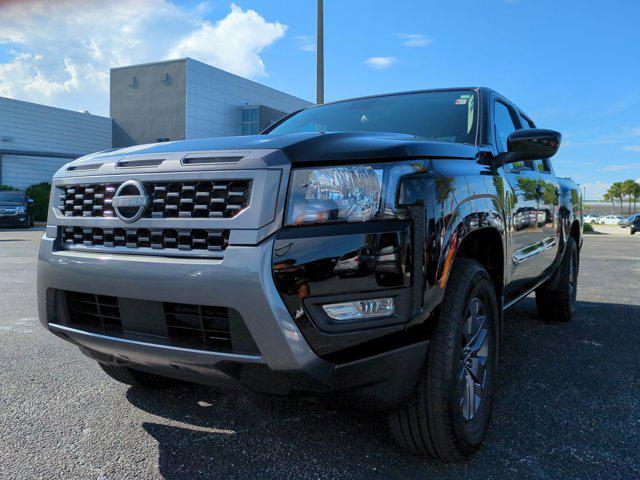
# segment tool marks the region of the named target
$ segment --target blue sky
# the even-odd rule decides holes
[[[556,129],[564,134],[564,143],[554,163],[559,174],[574,178],[587,186],[587,198],[598,197],[611,182],[629,178],[640,179],[640,2],[625,0],[606,2],[566,0],[394,0],[325,0],[326,100],[384,92],[437,87],[482,85],[494,88],[523,108],[541,126]],[[51,10],[46,16],[62,23],[65,31],[76,31],[56,53],[37,33],[29,40],[18,34],[1,36],[10,21],[15,31],[38,31],[37,11],[17,8],[0,12],[0,94],[75,109],[85,108],[76,102],[84,101],[94,113],[107,114],[105,102],[92,104],[95,93],[83,90],[64,76],[76,71],[104,90],[105,52],[121,52],[106,58],[112,63],[166,58],[172,53],[192,56],[312,101],[315,96],[315,0],[237,0],[233,19],[231,2],[169,2],[165,0],[144,0],[156,12],[166,7],[168,18],[183,15],[184,25],[155,16],[150,22],[127,25],[128,30],[139,29],[138,41],[125,46],[117,38],[122,32],[116,29],[96,39],[90,28],[83,38],[82,19],[65,19],[79,10]],[[46,96],[36,92],[42,84],[35,81],[29,89],[17,86],[28,75],[35,79],[38,71],[47,76]],[[197,23],[211,26],[182,41],[180,35]],[[78,44],[99,53],[90,54],[75,48]],[[216,29],[222,19],[228,20],[225,29]],[[64,66],[63,71],[55,71],[56,64]],[[238,35],[235,43],[225,40]],[[137,47],[142,54],[131,56]],[[32,64],[42,65],[35,71]]]

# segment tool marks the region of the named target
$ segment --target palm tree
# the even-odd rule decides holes
[[[622,182],[622,193],[626,195],[628,202],[628,215],[631,216],[631,201],[634,196],[637,184],[633,180],[629,179]]]
[[[612,204],[612,208],[611,212],[612,214],[614,213],[615,203],[614,205],[615,197],[608,192],[607,192],[603,194],[603,199],[605,202],[609,202],[609,200]]]
[[[620,201],[620,213],[622,213],[622,206],[623,198],[622,183],[620,182],[616,182],[611,185],[611,186],[609,190],[610,195],[614,198]]]

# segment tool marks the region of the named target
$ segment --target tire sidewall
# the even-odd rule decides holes
[[[456,328],[453,334],[454,347],[451,362],[450,408],[454,429],[462,450],[466,452],[472,452],[476,450],[484,438],[489,427],[495,394],[496,384],[496,374],[498,363],[497,355],[498,333],[498,309],[493,286],[487,273],[479,268],[467,284],[464,300],[458,307]],[[460,369],[459,362],[462,345],[462,336],[466,310],[469,300],[478,296],[486,312],[490,354],[487,360],[488,375],[486,387],[480,409],[473,419],[469,421],[464,420],[459,401],[458,380]]]
[[[577,298],[577,290],[579,274],[579,256],[575,240],[571,239],[568,245],[569,249],[565,268],[566,268],[566,278],[565,283],[568,290],[571,278],[570,260],[573,260],[574,277],[573,280],[574,286],[573,291],[567,291],[567,300],[568,304],[567,306],[569,313],[569,317],[572,317],[575,311],[575,306]]]

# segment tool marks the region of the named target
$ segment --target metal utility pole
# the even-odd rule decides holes
[[[324,56],[323,33],[323,0],[317,0],[317,103],[319,104],[324,103]]]

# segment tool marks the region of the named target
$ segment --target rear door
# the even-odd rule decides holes
[[[509,260],[510,278],[505,295],[507,301],[535,284],[543,270],[536,256],[540,252],[544,234],[538,225],[539,213],[539,202],[537,190],[539,178],[534,169],[534,162],[523,161],[505,165],[501,168],[503,175],[507,180],[510,188],[506,194],[505,205],[505,211],[507,227],[509,231]],[[494,134],[499,152],[507,152],[507,139],[510,133],[518,129],[519,123],[515,110],[507,103],[497,98],[494,102]]]

